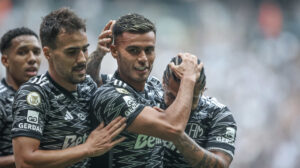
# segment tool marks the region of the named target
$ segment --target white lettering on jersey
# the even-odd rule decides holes
[[[76,146],[85,142],[88,136],[86,133],[83,136],[69,135],[65,137],[64,143],[62,147],[62,149],[64,149],[70,147]]]
[[[27,113],[27,122],[35,124],[38,124],[39,114],[39,112],[31,110],[28,110]]]
[[[18,127],[22,129],[27,129],[39,132],[40,133],[42,133],[42,131],[40,127],[39,126],[27,123],[20,123],[19,122]]]

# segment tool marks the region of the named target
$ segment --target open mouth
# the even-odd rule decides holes
[[[35,67],[30,67],[25,69],[26,74],[30,76],[34,76],[37,75],[38,71],[39,70]]]

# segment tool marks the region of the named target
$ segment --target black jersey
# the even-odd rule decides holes
[[[12,137],[25,136],[35,138],[40,140],[40,149],[45,150],[52,150],[63,149],[81,144],[85,142],[91,130],[90,120],[88,119],[89,115],[89,102],[92,95],[96,89],[96,85],[91,78],[87,75],[85,81],[77,85],[77,91],[70,92],[60,86],[54,81],[53,81],[48,73],[32,78],[22,86],[17,92],[13,106],[13,114],[14,120],[12,128]],[[86,159],[70,167],[77,168],[89,167],[89,159]]]
[[[225,106],[221,104],[214,98],[202,96],[196,109],[192,111],[188,122],[185,131],[198,145],[208,150],[214,149],[223,151],[232,157],[235,149],[234,145],[236,136],[236,132],[237,128],[236,123],[229,109]],[[190,167],[183,157],[171,142],[165,142],[165,152],[164,161],[165,167],[172,168],[177,168]]]
[[[146,106],[155,106],[159,107],[162,100],[162,90],[161,83],[156,79],[150,76],[147,81],[143,92],[138,92],[121,80],[116,72],[113,79],[109,80],[97,90],[92,100],[92,106],[91,108],[99,122],[104,121],[106,125],[119,115],[127,118],[127,126],[129,126],[144,108]],[[161,139],[154,137],[140,134],[136,134],[125,131],[121,135],[127,137],[127,139],[116,146],[111,150],[112,158],[112,167],[117,168],[124,167],[128,168],[147,167],[163,167],[163,144]]]
[[[5,80],[6,79],[2,79],[0,83],[0,156],[4,156],[11,155],[13,154],[12,145],[11,133],[12,119],[12,103],[15,95],[15,91],[12,87],[8,86]]]

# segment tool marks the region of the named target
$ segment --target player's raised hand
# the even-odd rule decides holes
[[[125,136],[115,140],[115,137],[118,135],[125,129],[126,125],[126,118],[120,117],[120,116],[116,118],[111,122],[111,123],[104,127],[104,123],[102,122],[96,129],[92,131],[85,143],[84,145],[86,145],[88,150],[88,156],[91,157],[102,155],[108,151],[112,148],[117,144],[125,140]]]
[[[113,41],[112,30],[113,27],[115,23],[115,20],[110,20],[106,25],[98,37],[98,41],[97,50],[99,52],[103,55],[104,55],[109,52],[110,52],[110,47]]]
[[[177,65],[176,66],[173,62],[169,64],[170,68],[178,78],[182,79],[185,75],[185,77],[190,77],[195,81],[200,77],[200,73],[203,67],[203,63],[198,64],[197,62],[197,58],[195,55],[188,53],[179,53],[178,55],[182,60],[181,64],[177,63]]]

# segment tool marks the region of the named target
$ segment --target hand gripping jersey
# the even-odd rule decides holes
[[[92,106],[91,108],[99,122],[104,121],[106,125],[119,115],[127,118],[127,126],[129,126],[144,108],[146,106],[155,106],[159,107],[162,100],[162,94],[161,83],[157,79],[149,77],[145,85],[145,88],[143,92],[138,92],[124,82],[119,79],[117,72],[113,78],[99,88],[92,99]],[[153,167],[163,167],[162,159],[163,159],[163,146],[162,139],[140,134],[136,134],[124,131],[123,130],[122,136],[126,136],[127,139],[114,147],[111,151],[112,157],[112,167],[117,168],[124,167],[128,168]]]
[[[15,94],[15,92],[13,88],[7,85],[5,79],[2,79],[0,85],[0,157],[3,156],[11,155],[13,154],[12,145],[11,132],[12,120],[12,104]]]
[[[234,151],[235,150],[234,143],[235,142],[237,126],[232,114],[227,107],[219,103],[215,98],[211,98],[202,96],[196,109],[192,111],[188,122],[185,131],[197,144],[205,149],[209,150],[214,149],[222,151],[233,157]],[[179,168],[190,167],[183,157],[172,143],[165,141],[164,145],[165,147],[164,166],[170,168]]]
[[[96,89],[96,85],[88,75],[87,76],[84,82],[77,85],[77,91],[73,92],[70,92],[66,90],[53,81],[48,73],[32,78],[19,89],[16,95],[13,105],[13,110],[14,120],[12,128],[12,137],[24,136],[34,138],[40,140],[40,149],[45,150],[50,150],[63,149],[81,144],[85,142],[91,130],[90,120],[88,119],[89,115],[89,102],[92,95]],[[89,167],[89,159],[86,159],[70,167],[74,168],[82,168]]]

